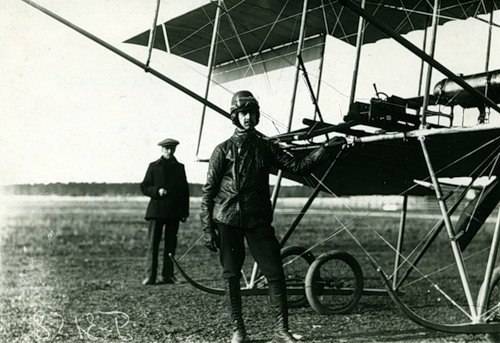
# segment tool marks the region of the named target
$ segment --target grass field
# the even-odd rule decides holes
[[[181,278],[177,285],[143,286],[147,223],[142,219],[146,203],[144,198],[3,197],[0,209],[0,290],[0,342],[225,342],[229,334],[228,321],[223,309],[223,298],[199,292]],[[323,316],[306,307],[291,310],[291,325],[294,333],[301,335],[304,342],[480,342],[486,339],[481,335],[452,335],[429,331],[416,325],[401,315],[387,296],[363,297],[352,314]],[[324,203],[312,208],[289,243],[308,247],[338,231],[331,239],[317,246],[313,251],[316,256],[333,249],[346,250],[355,256],[363,267],[366,287],[382,287],[382,283],[370,265],[366,256],[346,231],[346,227],[361,241],[369,253],[388,274],[392,272],[393,251],[378,235],[395,244],[399,218],[395,212],[329,207]],[[421,314],[439,321],[452,322],[465,319],[428,280],[420,277],[451,264],[448,244],[441,235],[405,288],[403,298]],[[221,286],[218,259],[199,244],[200,228],[198,220],[199,202],[193,199],[190,219],[181,226],[177,258],[194,279],[211,286]],[[267,342],[271,336],[271,320],[266,297],[244,297],[244,314],[252,342]],[[466,257],[472,284],[478,284],[483,272],[493,225],[491,221],[473,243]],[[406,252],[435,223],[435,215],[427,211],[413,212],[408,223]],[[465,306],[455,268],[451,266],[429,277],[461,305]],[[300,200],[280,202],[274,225],[281,236],[300,208]],[[246,266],[250,266],[253,260],[247,257]]]

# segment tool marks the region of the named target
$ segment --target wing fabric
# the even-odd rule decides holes
[[[414,180],[429,180],[429,175],[418,139],[410,132],[405,134],[405,138],[374,141],[367,143],[355,144],[342,154],[331,174],[327,177],[323,191],[332,192],[337,196],[346,195],[415,195],[430,194],[429,189],[415,186]],[[438,177],[468,177],[478,168],[482,171],[481,175],[486,176],[491,173],[498,177],[500,173],[500,165],[495,163],[495,169],[491,170],[491,166],[500,153],[500,126],[483,129],[444,129],[438,134],[432,133],[439,130],[434,129],[424,130],[425,141],[435,171]],[[301,183],[314,186],[317,182],[312,178],[305,179],[292,175],[287,175],[287,177]],[[319,178],[327,168],[328,160],[313,173]],[[304,149],[298,149],[294,153],[300,156],[305,153]]]
[[[269,0],[225,0],[220,21],[215,65],[219,66],[229,62],[235,62],[243,60],[247,63],[257,54],[293,44],[297,42],[302,10],[302,1],[294,0],[283,1]],[[216,7],[216,1],[212,2],[168,21],[158,26],[154,44],[155,48],[172,53],[198,63],[207,65]],[[309,0],[307,19],[306,39],[327,34],[353,45],[356,39],[358,17],[341,6],[337,0]],[[430,24],[432,9],[428,0],[397,0],[373,1],[367,0],[366,10],[377,17],[396,32],[402,34],[421,29]],[[470,18],[500,8],[500,0],[491,1],[471,0],[442,0],[439,24],[452,20]],[[368,24],[364,38],[364,44],[373,43],[386,37],[376,29],[371,29]],[[134,36],[124,42],[148,46],[149,30]],[[165,29],[167,37],[164,36],[162,25]]]

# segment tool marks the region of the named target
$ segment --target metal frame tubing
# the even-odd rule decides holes
[[[215,58],[218,30],[220,20],[220,16],[221,8],[223,0],[218,0],[216,12],[214,21],[214,25],[212,34],[209,54],[208,65],[208,71],[207,80],[204,97],[207,101],[209,92],[214,62]],[[207,105],[203,104],[202,112],[201,117],[196,151],[195,155],[198,157],[201,141]]]
[[[488,24],[489,25],[488,29],[487,44],[486,48],[485,67],[485,72],[489,72],[489,65],[491,54],[492,31],[493,20],[494,18],[494,12],[492,7],[491,9]],[[484,108],[484,113],[480,113],[480,115],[478,119],[480,123],[485,121],[486,119],[487,121],[485,110]],[[487,80],[485,87],[484,95],[487,96],[488,93],[489,83]]]
[[[478,317],[481,318],[483,314],[484,306],[485,308],[486,297],[489,292],[489,287],[495,264],[497,257],[498,249],[500,242],[500,210],[498,214],[491,245],[484,278],[483,285],[484,288],[482,293],[479,294],[478,303]]]
[[[289,115],[289,119],[287,129],[287,133],[291,131],[292,124],[295,105],[295,101],[297,92],[298,81],[300,69],[300,57],[302,52],[304,40],[305,27],[307,15],[308,0],[303,0],[303,7],[302,11],[300,29],[297,49],[295,65],[295,76],[292,95],[291,104]],[[273,189],[272,198],[271,200],[272,204],[272,210],[274,211],[276,205],[277,199],[279,192],[283,175],[281,168],[277,174],[277,178],[276,183]],[[257,267],[255,262],[254,264],[250,281],[250,286],[253,286],[255,283],[255,279],[257,275]]]
[[[353,104],[354,102],[356,90],[358,76],[359,72],[359,68],[361,53],[362,46],[364,38],[364,33],[365,21],[364,17],[360,16],[358,22],[358,27],[356,43],[356,52],[354,68],[352,77],[351,90],[349,100],[349,106]],[[361,4],[361,8],[364,9],[366,0],[362,0]]]
[[[165,82],[199,102],[204,103],[213,110],[230,119],[230,114],[215,104],[205,99],[191,90],[156,70],[146,65],[140,61],[89,32],[79,27],[51,11],[41,6],[30,0],[20,0],[47,15],[81,34],[116,54]]]
[[[299,59],[301,55],[303,46],[304,38],[305,26],[307,14],[308,0],[303,0],[303,7],[301,19],[301,23],[298,43],[296,57],[295,65],[295,69],[296,69],[292,95],[291,104],[289,115],[289,119],[287,129],[287,133],[291,131],[292,124],[297,90],[298,80],[300,69],[300,64]],[[274,189],[273,188],[272,200],[273,212],[275,207],[277,196],[278,196],[282,178],[282,170],[278,170],[277,179]]]
[[[157,0],[156,8],[155,10],[155,14],[151,31],[151,34],[149,35],[148,50],[148,55],[146,63],[146,66],[149,66],[152,54],[152,50],[153,48],[156,35],[156,31],[158,15],[160,6],[160,1],[162,0]]]
[[[302,58],[300,55],[298,56],[300,69],[302,70],[304,78],[310,94],[313,104],[315,108],[315,115],[316,113],[319,117],[319,121],[324,122],[323,117],[320,110],[317,99],[316,98],[314,92],[313,87],[310,81],[308,73]]]
[[[313,190],[311,194],[302,209],[293,222],[290,227],[285,233],[283,237],[280,242],[280,246],[283,247],[286,242],[299,224],[301,220],[304,216],[312,203],[318,194],[323,183],[325,179],[331,171],[336,162],[343,151],[342,149],[333,160]],[[258,271],[257,263],[254,263],[250,280],[248,287],[253,288],[256,283],[256,279]],[[275,201],[277,197],[274,198],[276,187],[273,191],[273,198]],[[275,206],[275,202],[273,202],[273,211]]]
[[[316,96],[316,101],[320,102],[319,101],[319,98],[321,86],[322,77],[323,73],[324,63],[324,56],[326,45],[326,32],[324,36],[323,34],[323,43],[322,47],[320,60],[318,70],[319,68],[317,85]]]
[[[446,67],[428,55],[412,43],[407,40],[390,28],[378,20],[373,16],[359,7],[355,5],[349,0],[338,0],[342,5],[348,8],[355,13],[363,17],[379,30],[395,40],[404,47],[420,58],[424,60],[447,77],[462,87],[462,88],[483,101],[500,114],[500,107],[493,101],[472,87],[460,77],[458,76]]]
[[[491,10],[490,15],[488,23],[489,27],[488,28],[488,34],[486,51],[485,66],[485,72],[489,72],[489,65],[491,52],[492,32],[493,21],[494,17],[494,12],[492,7]]]
[[[283,237],[280,242],[280,246],[283,247],[286,242],[295,230],[306,213],[312,203],[317,196],[326,178],[330,173],[337,161],[340,156],[344,150],[342,149],[336,156],[332,161],[327,169],[323,174],[320,180],[315,187],[313,191],[304,205],[300,212],[295,219]]]
[[[398,234],[396,250],[395,258],[394,263],[394,268],[392,281],[393,285],[393,290],[397,290],[398,283],[398,272],[400,264],[400,256],[404,239],[404,235],[406,222],[407,209],[408,199],[408,195],[405,194],[403,197],[402,212],[401,210],[400,224]]]
[[[162,26],[162,31],[164,36],[167,52],[168,53],[170,54],[171,52],[169,40],[167,31],[165,23],[164,23],[160,26]]]
[[[429,95],[431,83],[433,66],[429,63],[427,63],[426,76],[424,92],[424,96],[421,117],[422,117],[421,124],[421,128],[425,128],[426,124],[426,114],[429,103]],[[440,3],[440,0],[435,0],[434,3],[432,18],[432,25],[431,40],[429,50],[429,54],[432,59],[434,59],[435,50],[437,33],[438,21],[438,15]]]
[[[298,44],[297,49],[295,65],[295,74],[294,83],[291,101],[291,105],[289,115],[289,119],[288,123],[287,132],[291,130],[293,119],[295,103],[297,91],[298,81],[300,69],[300,65],[299,58],[301,56],[303,47],[305,30],[305,27],[307,16],[308,0],[303,0],[303,7],[302,11],[300,28]]]
[[[454,257],[458,270],[473,322],[477,322],[478,319],[474,302],[471,292],[467,275],[465,270],[463,258],[461,252],[455,239],[455,235],[452,223],[447,208],[445,201],[443,200],[441,188],[433,168],[425,142],[425,137],[421,136],[419,139],[428,170],[435,192],[436,197],[438,201],[442,218],[443,218],[448,235]]]
[[[424,67],[425,63],[422,59],[421,62],[419,76],[418,86],[417,95],[420,96],[421,96],[422,91],[423,75]],[[428,21],[426,18],[426,22],[424,30],[424,35],[422,45],[422,50],[425,51],[427,43],[428,25]]]
[[[444,219],[442,219],[435,225],[437,226],[434,233],[425,241],[422,248],[419,253],[415,256],[414,260],[410,263],[410,267],[406,271],[403,277],[399,280],[397,285],[395,289],[398,289],[402,284],[409,276],[415,268],[421,259],[425,254],[430,246],[438,236],[444,226]],[[450,216],[452,215],[459,206],[469,190],[471,189],[472,181],[471,184],[462,191],[455,203],[448,212]]]
[[[436,228],[434,233],[423,243],[423,246],[419,253],[418,253],[410,264],[410,267],[406,271],[404,275],[398,281],[396,288],[397,289],[402,285],[404,281],[408,278],[428,249],[437,237],[440,232],[444,226],[444,220],[442,217],[441,220],[436,224]],[[450,216],[453,214],[462,202],[471,188],[478,175],[473,177],[468,186],[464,188],[453,205],[448,212]]]

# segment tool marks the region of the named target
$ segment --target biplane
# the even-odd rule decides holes
[[[277,171],[278,179],[272,197],[275,204],[282,176],[313,188],[302,209],[281,239],[284,261],[306,260],[307,269],[301,279],[286,276],[290,304],[299,306],[308,303],[320,314],[346,313],[353,310],[363,294],[387,294],[407,317],[423,327],[451,333],[500,333],[499,308],[500,268],[495,266],[500,239],[500,213],[496,220],[481,280],[471,280],[463,254],[500,201],[500,128],[490,117],[500,115],[500,70],[489,70],[492,28],[500,26],[493,20],[500,1],[482,0],[445,0],[423,1],[390,0],[384,1],[322,0],[284,1],[260,0],[216,0],[163,23],[157,23],[159,0],[152,27],[124,41],[128,44],[135,44],[150,48],[147,62],[142,62],[29,0],[24,1],[187,94],[204,105],[199,133],[200,142],[207,108],[227,117],[228,113],[207,99],[212,83],[230,81],[292,65],[295,75],[287,132],[267,137],[277,142],[289,153],[300,156],[333,137],[343,136],[346,142],[340,151],[331,152],[329,159],[306,178]],[[285,245],[320,192],[335,195],[401,195],[403,200],[398,238],[394,248],[393,273],[386,273],[346,226],[341,227],[359,246],[383,281],[384,289],[364,288],[362,266],[349,252],[334,250],[315,257],[310,248]],[[412,274],[420,273],[418,265],[441,233],[445,235],[464,300],[462,304],[432,284],[466,318],[452,323],[443,323],[422,317],[404,302],[400,289]],[[369,101],[356,101],[356,91],[361,48],[389,37],[422,60],[417,96],[402,97],[377,91]],[[343,41],[356,47],[348,110],[341,123],[327,123],[318,101],[319,86],[315,89],[308,75],[306,62],[319,59],[322,66],[327,36]],[[435,59],[435,49],[438,27],[445,22],[474,18],[489,26],[485,70],[469,75],[457,75]],[[207,80],[204,97],[199,95],[156,70],[149,64],[153,47],[207,66]],[[410,254],[403,253],[408,197],[415,195],[433,195],[439,208],[440,218]],[[299,75],[304,77],[314,108],[312,118],[303,119],[303,127],[291,129]],[[242,295],[267,295],[264,281],[255,266]],[[198,283],[174,260],[184,277],[198,289],[214,294],[224,294],[223,290]],[[419,48],[401,35],[417,30],[424,30],[424,48]],[[458,108],[471,109],[467,115],[475,117],[475,124],[467,126],[458,124],[456,113]],[[432,71],[438,71],[446,77],[431,88]],[[342,263],[348,272],[340,275],[340,269],[327,266]],[[466,199],[471,190],[477,194],[472,201]],[[451,219],[454,214],[459,214],[458,220]],[[331,298],[340,300],[329,304]]]

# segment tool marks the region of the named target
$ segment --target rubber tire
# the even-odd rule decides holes
[[[348,253],[343,251],[331,251],[321,255],[311,264],[306,275],[305,283],[306,297],[311,307],[319,314],[343,314],[352,312],[357,305],[361,297],[363,289],[363,273],[360,265],[354,257]],[[315,284],[315,280],[321,277],[321,267],[332,260],[339,260],[345,262],[353,272],[354,276],[354,291],[352,295],[352,298],[346,305],[339,308],[335,308],[322,304],[319,298],[321,290]]]
[[[496,286],[500,286],[500,267],[496,267],[493,271],[490,282],[490,285],[488,289],[488,293],[486,296],[485,302],[486,306],[486,311],[490,306],[490,300],[491,292]],[[487,340],[492,343],[496,343],[500,342],[500,331],[499,333],[491,334],[487,334]],[[485,286],[486,285],[482,284],[479,291],[478,296],[477,303],[479,303],[479,300],[485,290]]]
[[[303,259],[310,265],[315,261],[315,257],[310,251],[306,252],[307,249],[301,246],[290,246],[282,249],[281,252],[281,258],[283,262],[286,257],[295,256],[299,256]],[[292,300],[288,299],[288,308],[297,308],[306,306],[308,302],[305,294],[303,297],[298,297]],[[305,274],[303,278],[305,280]]]

